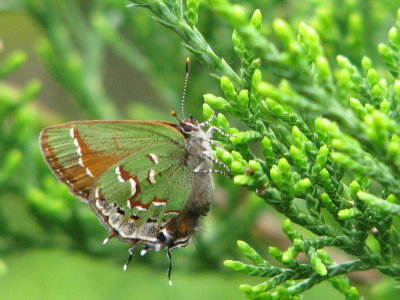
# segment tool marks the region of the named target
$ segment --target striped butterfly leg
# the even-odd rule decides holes
[[[204,163],[200,164],[194,171],[194,173],[211,173],[220,174],[229,178],[231,177],[230,172],[231,172],[229,167],[225,164],[212,156],[208,151],[203,151],[203,155],[214,163],[220,166],[226,170],[226,172],[220,170],[210,169],[212,168],[203,169],[204,167]]]
[[[126,263],[125,265],[124,263],[123,270],[126,271],[128,267],[128,266],[132,259],[133,255],[133,251],[138,242],[138,240],[132,240],[131,245],[132,246],[128,249],[129,255],[128,259]]]

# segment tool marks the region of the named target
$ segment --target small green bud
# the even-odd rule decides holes
[[[344,220],[354,218],[362,214],[357,208],[351,208],[349,209],[344,209],[339,211],[338,214],[339,219]]]
[[[355,167],[356,162],[349,157],[348,155],[338,152],[334,152],[332,153],[331,154],[331,159],[337,164],[343,167],[348,169],[353,167],[354,165]]]
[[[265,151],[263,152],[268,154],[264,156],[268,156],[273,153],[273,151],[271,141],[268,137],[265,136],[262,140],[261,143],[264,150]]]
[[[330,181],[330,175],[328,171],[329,170],[326,170],[325,168],[320,171],[320,176],[321,180],[326,181]]]
[[[348,147],[348,143],[342,139],[333,139],[332,142],[332,147],[338,150],[346,150]]]
[[[362,59],[362,67],[364,71],[365,72],[369,72],[367,71],[373,67],[372,62],[369,57],[364,56]]]
[[[226,267],[232,270],[238,271],[243,269],[244,265],[242,262],[230,260],[225,260],[223,263],[225,267]]]
[[[316,163],[321,166],[324,166],[326,163],[328,158],[329,152],[329,148],[325,145],[319,149],[318,154],[316,159]]]
[[[258,9],[256,9],[253,14],[250,21],[250,24],[256,28],[258,30],[260,30],[262,26],[262,14],[260,10]]]
[[[232,173],[236,175],[243,174],[245,171],[245,166],[243,166],[243,164],[237,161],[233,161],[231,164],[231,169]]]
[[[276,291],[278,299],[285,300],[287,300],[292,299],[292,298],[288,291],[285,287],[281,286],[278,286],[276,289]]]
[[[239,290],[245,294],[248,295],[252,294],[253,288],[249,285],[245,284],[242,284],[239,286]]]
[[[232,151],[231,153],[235,161],[245,162],[245,161],[240,153],[236,151]]]
[[[269,254],[274,258],[279,261],[281,261],[282,257],[282,253],[278,248],[274,247],[269,247]]]
[[[239,105],[242,107],[247,107],[249,102],[249,94],[247,90],[241,90],[239,94]]]
[[[340,68],[345,69],[352,69],[352,65],[348,58],[344,56],[340,55],[339,54],[336,58],[338,64]]]
[[[330,80],[332,76],[331,69],[329,65],[329,63],[326,57],[322,56],[318,56],[316,59],[315,64],[317,70],[318,70],[320,78],[325,81],[329,81]]]
[[[278,167],[279,166],[273,165],[270,170],[270,176],[273,181],[278,187],[281,186],[282,182],[282,176],[281,172]]]
[[[336,209],[332,201],[327,193],[322,193],[320,196],[320,198],[325,207],[331,212],[334,212]]]
[[[347,294],[346,300],[360,300],[361,298],[359,293],[357,289],[353,286],[351,286],[349,291],[348,296]]]
[[[261,165],[258,161],[254,160],[250,160],[248,163],[248,166],[255,172],[253,173],[262,172],[262,168]]]
[[[388,36],[390,44],[396,47],[400,47],[400,32],[399,28],[395,27],[392,27],[389,31]]]
[[[361,187],[359,183],[355,180],[353,180],[350,184],[349,186],[350,190],[350,192],[354,194],[355,196],[361,189]]]
[[[218,123],[220,127],[223,131],[228,132],[229,130],[229,123],[226,118],[223,114],[219,113],[217,117]]]
[[[293,231],[292,225],[292,221],[291,223],[290,219],[285,219],[282,224],[282,231],[286,234],[287,234],[292,231]]]
[[[258,252],[246,243],[247,242],[242,241],[238,240],[240,241],[237,241],[238,247],[243,254],[253,262],[258,265],[264,265],[262,266],[270,265],[257,253]]]
[[[269,109],[273,114],[277,116],[282,117],[284,113],[284,108],[278,103],[274,100],[270,98],[267,98],[265,101]]]
[[[245,26],[247,22],[247,15],[246,11],[243,6],[235,4],[231,6],[231,9],[229,13],[230,20],[235,27]]]
[[[380,97],[382,93],[381,87],[377,84],[378,85],[374,85],[372,88],[371,92],[371,96],[374,98],[380,98]]]
[[[323,118],[317,118],[315,122],[315,124],[316,130],[323,134],[328,134],[332,136],[337,136],[340,132],[339,127],[338,129],[337,124],[327,119]]]
[[[380,107],[380,111],[386,115],[390,115],[389,114],[391,110],[390,103],[385,99],[381,102]]]
[[[294,255],[293,255],[294,253],[293,252],[288,250],[289,251],[284,251],[282,254],[282,262],[284,263],[288,263],[294,260]]]
[[[263,96],[278,100],[281,99],[281,94],[280,90],[273,85],[267,82],[263,81],[262,81],[258,84],[257,88],[258,90]]]
[[[295,39],[295,35],[291,27],[287,22],[282,19],[277,18],[273,22],[273,28],[275,32],[282,42],[286,45],[288,45],[291,41]]]
[[[262,75],[260,70],[258,69],[256,69],[253,74],[252,77],[252,85],[254,86],[258,86],[260,83],[262,79]]]
[[[378,44],[378,51],[381,56],[386,60],[387,59],[393,60],[393,54],[390,48],[384,44],[383,43],[379,43],[381,44]]]
[[[305,48],[307,49],[308,55],[311,60],[315,60],[316,57],[323,54],[322,48],[320,43],[320,39],[316,31],[311,27],[302,22],[299,26],[298,31],[300,41],[304,44]]]
[[[261,139],[261,135],[258,132],[250,130],[250,131],[241,132],[235,133],[235,136],[231,137],[230,136],[230,141],[235,144],[241,144],[255,141],[259,141]]]
[[[227,102],[224,98],[215,96],[211,94],[207,94],[203,96],[206,103],[210,105],[212,107],[216,109],[225,111],[231,109],[231,107],[228,101]]]
[[[374,69],[369,69],[367,73],[367,78],[370,86],[374,86],[374,85],[378,84],[379,80],[379,77],[377,71]]]
[[[306,246],[305,242],[301,239],[299,238],[297,238],[293,240],[293,244],[295,248],[298,252],[304,251],[304,250]]]
[[[290,174],[291,173],[291,169],[290,165],[286,159],[285,158],[281,158],[280,160],[279,158],[278,165],[279,169],[282,173],[286,174]]]
[[[254,185],[254,178],[252,176],[244,175],[238,175],[234,176],[234,184],[237,185],[241,185],[245,186]]]
[[[237,97],[237,95],[234,87],[232,83],[227,76],[222,76],[220,79],[220,85],[226,97],[230,100],[235,100]]]
[[[326,267],[322,262],[320,258],[316,255],[311,257],[310,262],[315,271],[321,276],[323,276],[327,275],[327,271]]]
[[[352,109],[360,119],[364,118],[366,111],[364,107],[358,99],[350,97],[349,102]]]
[[[297,182],[294,187],[294,193],[296,196],[301,195],[302,195],[307,191],[311,184],[310,179],[309,181],[308,177]]]
[[[307,159],[305,155],[295,146],[291,145],[289,153],[296,167],[303,168],[307,167]]]
[[[204,103],[203,106],[203,115],[206,120],[210,119],[214,112],[213,111],[211,107],[206,103]]]
[[[337,79],[338,83],[338,84],[342,90],[349,90],[351,85],[351,71],[350,73],[349,69],[340,69],[335,72],[336,81]]]

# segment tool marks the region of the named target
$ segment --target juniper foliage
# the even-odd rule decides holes
[[[183,41],[184,46],[199,60],[207,66],[211,74],[220,80],[222,95],[205,94],[204,118],[210,117],[214,110],[219,113],[214,124],[236,136],[222,141],[224,148],[216,148],[216,157],[232,169],[234,183],[255,191],[268,204],[287,217],[282,229],[293,245],[283,252],[273,247],[269,248],[269,254],[284,266],[276,267],[265,260],[245,242],[239,242],[239,248],[252,264],[235,261],[224,261],[228,268],[251,276],[268,277],[268,280],[255,286],[243,285],[239,288],[251,299],[298,299],[301,293],[322,281],[327,280],[349,299],[360,299],[360,295],[344,275],[349,272],[374,269],[400,280],[399,237],[393,222],[400,213],[399,166],[400,157],[399,118],[400,82],[399,78],[400,56],[400,10],[395,25],[389,30],[389,44],[379,44],[378,50],[391,75],[380,72],[374,68],[372,60],[365,55],[360,62],[361,68],[344,55],[336,55],[336,64],[329,61],[318,33],[312,26],[302,23],[295,29],[282,19],[273,19],[272,28],[276,42],[262,32],[262,13],[257,8],[250,18],[243,6],[224,0],[208,0],[208,8],[233,28],[232,37],[233,47],[241,63],[240,70],[234,70],[223,57],[216,54],[197,28],[199,1],[132,1],[134,6],[145,7],[151,11],[155,20],[177,33]],[[323,248],[334,246],[352,255],[356,259],[340,264],[335,263]],[[226,115],[239,119],[249,128],[245,132],[229,125]],[[303,236],[293,229],[292,222],[310,231],[312,236]],[[250,142],[260,143],[264,155],[258,155],[248,146]],[[379,249],[373,249],[366,241],[370,237],[379,242]],[[301,263],[296,259],[301,252],[308,258],[308,263]],[[273,74],[274,81],[263,80],[263,73]],[[330,214],[338,225],[327,222],[326,214]],[[305,203],[306,210],[300,209],[299,203]]]

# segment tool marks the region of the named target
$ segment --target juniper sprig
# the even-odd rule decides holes
[[[397,23],[389,32],[389,45],[379,44],[378,50],[390,74],[386,75],[374,68],[372,60],[366,56],[359,63],[336,53],[336,64],[326,52],[320,36],[313,27],[302,22],[297,29],[281,19],[272,20],[273,39],[263,33],[262,11],[256,9],[250,17],[243,6],[224,0],[208,0],[207,7],[231,27],[233,48],[240,62],[240,67],[236,70],[214,51],[197,28],[199,1],[133,1],[133,6],[145,7],[151,11],[155,20],[178,34],[187,49],[208,68],[210,73],[220,81],[221,95],[205,94],[203,108],[206,119],[214,109],[219,113],[214,124],[234,135],[229,140],[224,140],[225,149],[216,149],[216,157],[232,170],[234,183],[255,191],[266,202],[288,218],[282,229],[294,245],[283,252],[273,247],[268,248],[271,255],[285,267],[274,267],[244,242],[239,242],[239,248],[253,264],[247,264],[237,261],[226,261],[225,265],[230,269],[253,276],[268,277],[267,281],[255,286],[242,285],[241,289],[247,297],[254,299],[297,299],[301,293],[322,281],[327,280],[349,299],[360,299],[360,295],[345,276],[348,272],[373,269],[398,279],[400,275],[398,235],[392,223],[399,213],[399,184],[400,122],[398,113],[400,96],[399,72],[400,60],[400,10],[397,15]],[[323,249],[329,246],[336,247],[354,256],[354,260],[339,264],[335,263]],[[231,127],[225,115],[241,120],[249,129],[244,131]],[[306,228],[312,235],[304,237],[291,228],[292,222]],[[259,143],[263,151],[262,157],[249,146],[250,142]],[[366,240],[369,236],[380,244],[379,249],[372,248]],[[356,37],[358,16],[349,16]],[[296,259],[300,253],[305,253],[308,263],[301,263]],[[323,211],[329,213],[338,225],[328,222]],[[299,200],[305,203],[307,211],[301,210],[298,205]],[[263,77],[274,78],[267,81]]]

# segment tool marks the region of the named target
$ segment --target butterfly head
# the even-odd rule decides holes
[[[179,126],[181,131],[185,134],[190,134],[194,132],[199,130],[199,124],[197,120],[192,116],[191,115],[189,119],[181,120],[179,122]]]

